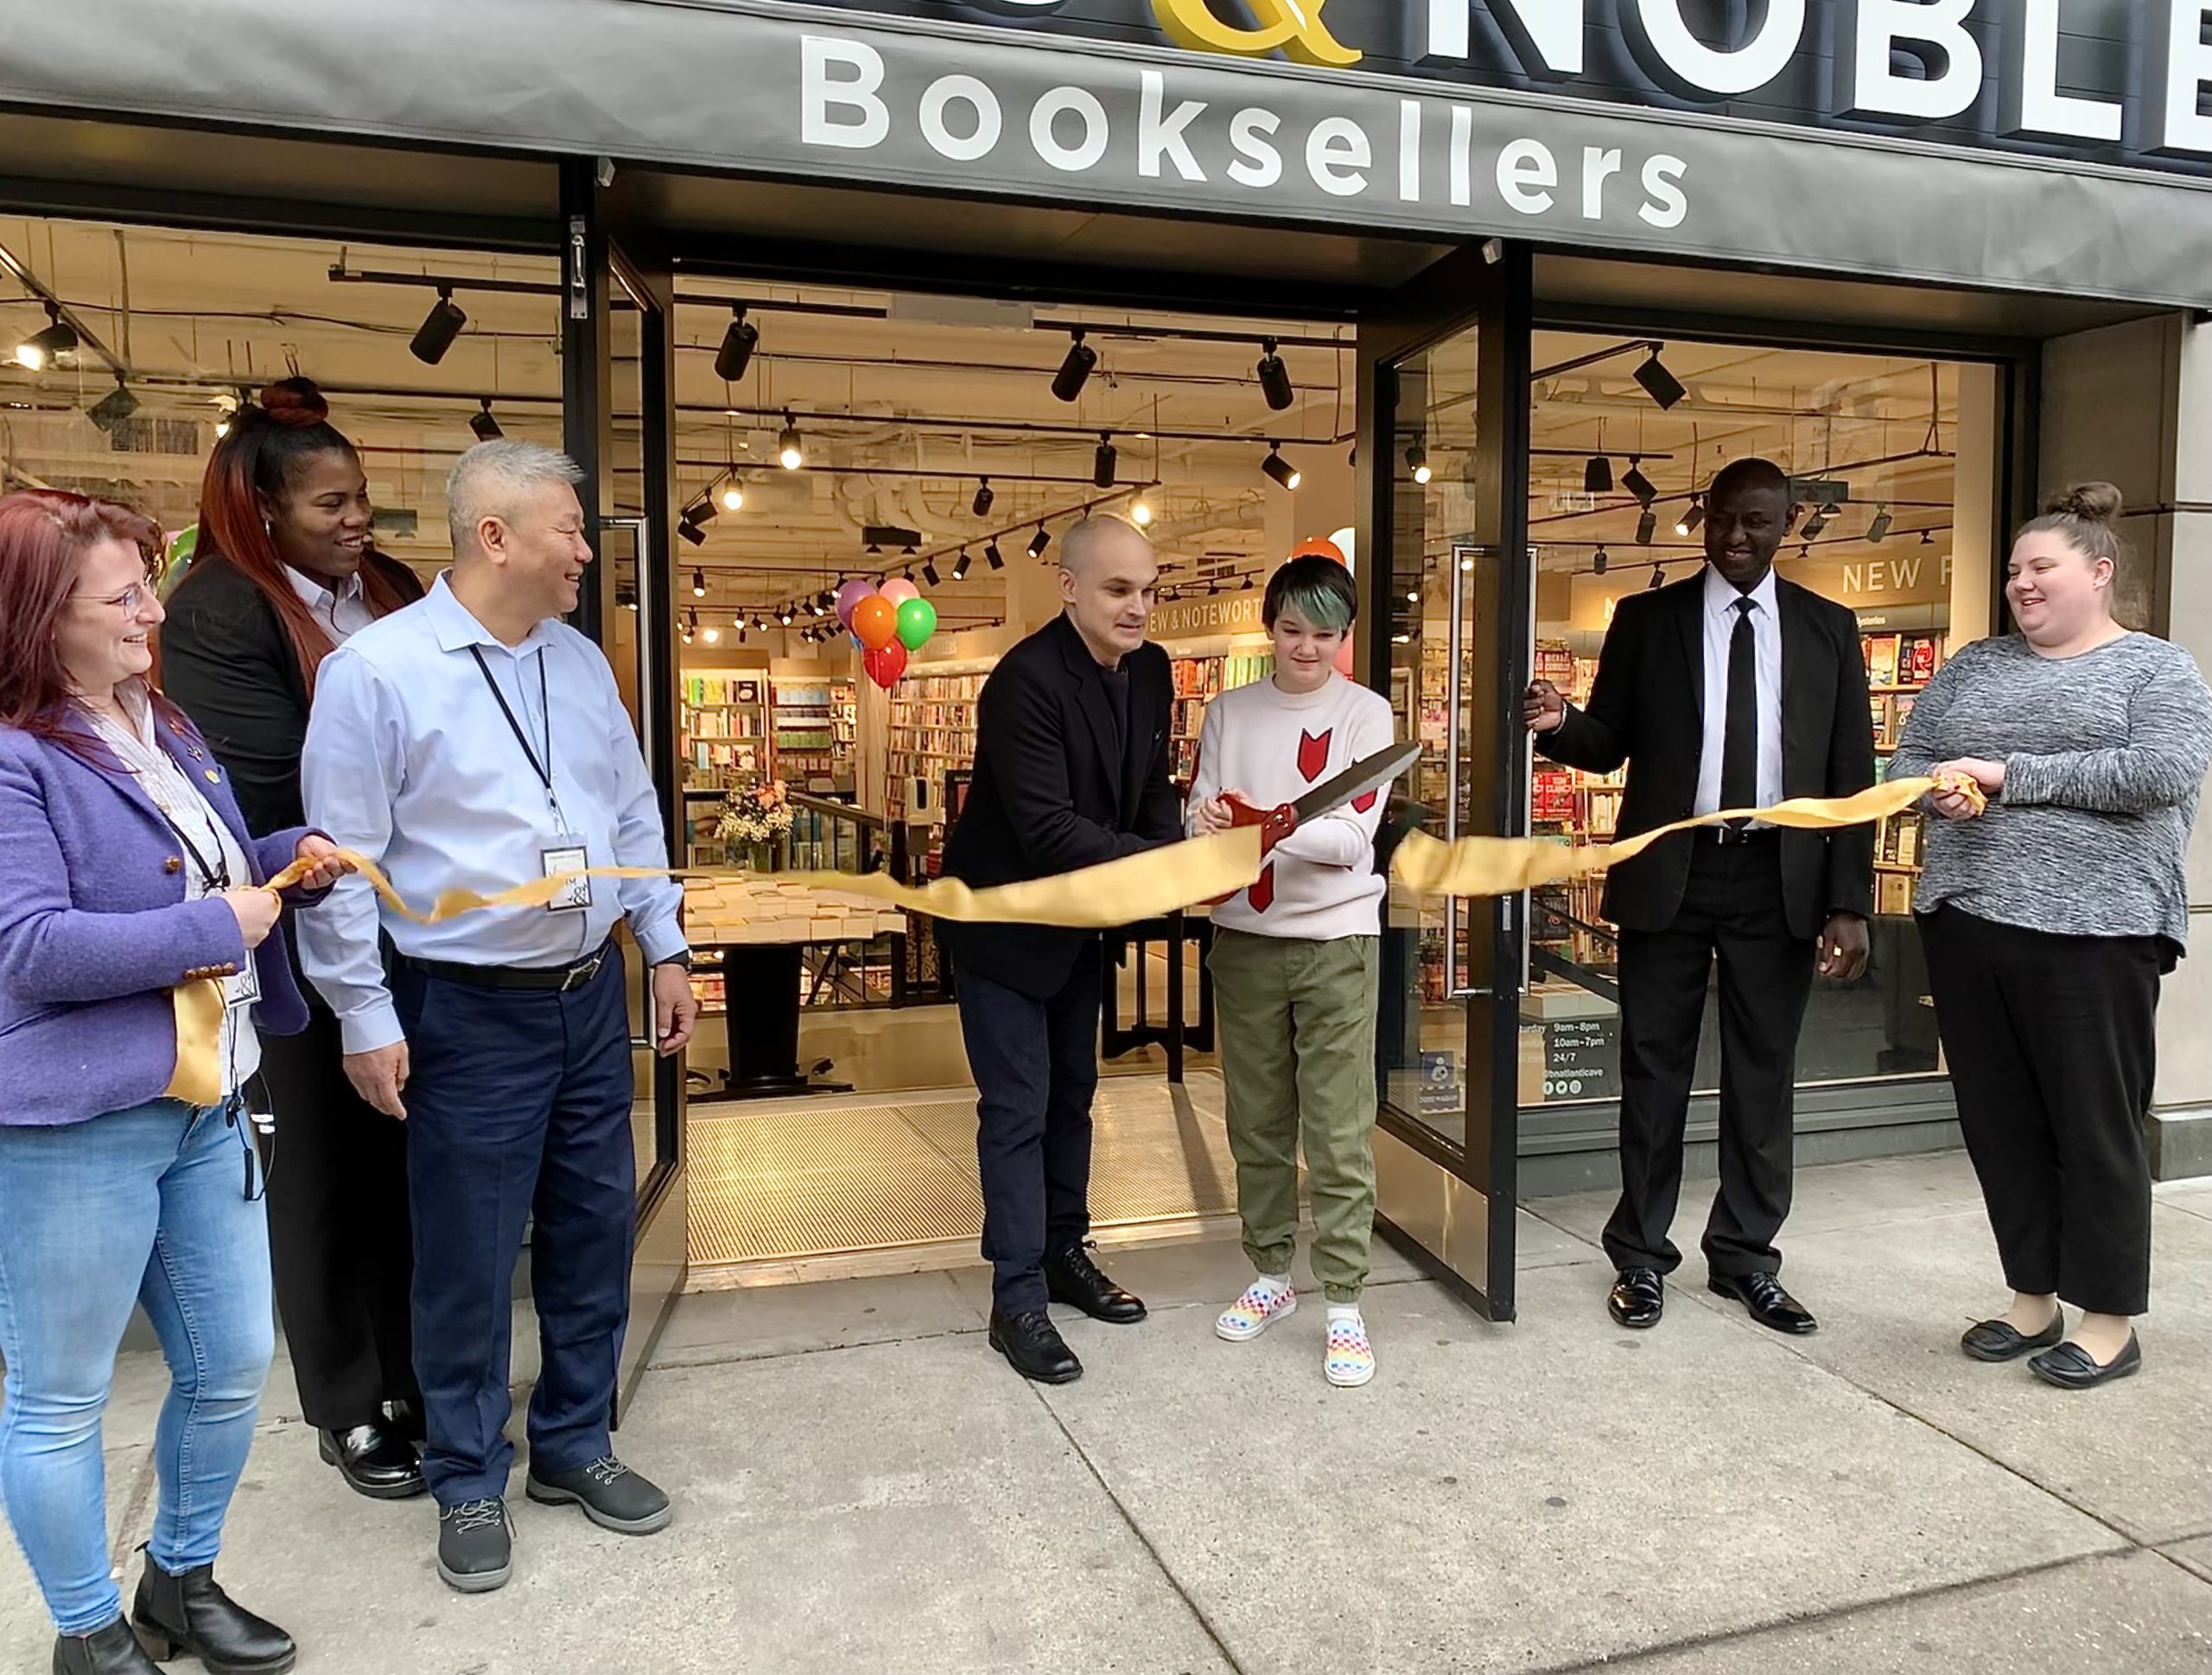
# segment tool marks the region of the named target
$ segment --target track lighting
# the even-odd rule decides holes
[[[777,614],[777,619],[782,626],[788,627],[794,621],[796,614],[792,606],[788,602],[780,607]]]
[[[502,428],[492,412],[490,397],[480,398],[480,412],[468,419],[469,427],[480,443],[499,440],[504,434]]]
[[[1605,546],[1601,544],[1595,550],[1592,561],[1592,570],[1594,575],[1602,576],[1605,574],[1609,567],[1609,555]]]
[[[734,627],[737,643],[743,644],[747,639],[747,623],[744,617],[741,615],[735,619]]]
[[[744,305],[735,305],[733,310],[733,317],[716,354],[715,366],[716,375],[724,381],[733,383],[741,379],[746,372],[759,341],[759,328],[747,320]]]
[[[1245,591],[1252,590],[1255,585],[1252,575],[1247,574],[1243,578],[1239,591]]]
[[[741,510],[744,504],[743,490],[733,468],[721,494],[721,502],[724,508],[734,513]]]
[[[1866,532],[1866,539],[1871,543],[1880,543],[1885,538],[1891,527],[1891,515],[1887,506],[1884,505],[1878,508]]]
[[[951,569],[952,579],[957,582],[964,579],[969,571],[972,561],[968,550],[963,546],[959,551]]]
[[[1281,456],[1279,443],[1271,441],[1268,445],[1268,452],[1261,467],[1263,473],[1287,490],[1296,490],[1301,480],[1301,474],[1296,468]]]
[[[1621,480],[1621,486],[1629,491],[1648,512],[1657,496],[1656,487],[1640,469],[1640,456],[1631,455],[1629,468]]]
[[[687,639],[699,631],[699,618],[696,608],[687,608],[685,621],[685,634]]]
[[[1433,474],[1424,443],[1417,438],[1408,443],[1403,455],[1414,483],[1425,485],[1430,481]]]
[[[1110,439],[1110,433],[1102,432],[1094,456],[1093,482],[1097,487],[1106,488],[1114,487],[1117,461],[1117,451]]]
[[[1658,347],[1653,346],[1649,358],[1634,373],[1635,380],[1662,411],[1670,410],[1686,397],[1688,389],[1661,363]]]
[[[1802,534],[1806,542],[1816,539],[1825,532],[1831,521],[1840,516],[1840,507],[1833,503],[1821,505],[1802,526]]]
[[[1922,532],[1920,545],[1923,546],[1929,546],[1934,545],[1933,538],[1933,531],[1931,527]]]
[[[1647,585],[1647,590],[1655,590],[1662,587],[1666,581],[1663,565],[1655,563],[1652,575]]]
[[[118,379],[116,388],[88,410],[87,417],[96,428],[111,436],[137,410],[139,404],[134,394]]]
[[[706,583],[702,570],[695,569],[691,581],[691,590],[695,597],[704,597],[707,591]]]
[[[995,499],[988,477],[985,476],[981,481],[971,500],[971,514],[979,519],[988,515]]]
[[[1675,527],[1678,535],[1687,537],[1698,529],[1706,519],[1701,494],[1693,494],[1689,506]]]
[[[798,470],[804,462],[804,447],[799,430],[791,413],[786,410],[784,424],[779,440],[779,458],[783,468],[787,470]]]
[[[439,287],[438,296],[411,340],[409,352],[423,363],[435,366],[442,360],[467,320],[467,313],[453,301],[450,287]]]
[[[1268,407],[1277,411],[1291,407],[1294,399],[1294,389],[1286,366],[1277,351],[1277,341],[1273,338],[1262,339],[1263,353],[1256,366],[1257,377]]]
[[[1609,456],[1600,454],[1591,456],[1586,462],[1584,475],[1584,491],[1592,494],[1609,493],[1614,489],[1614,481]]]
[[[79,347],[77,334],[69,325],[60,320],[57,306],[50,302],[45,304],[49,324],[17,346],[13,353],[16,364],[35,373],[64,355],[72,353]]]
[[[984,557],[990,570],[995,571],[1002,570],[1004,566],[1003,557],[995,537],[985,544]]]
[[[1086,343],[1084,332],[1078,329],[1072,332],[1071,345],[1052,382],[1052,393],[1061,401],[1068,404],[1076,401],[1097,362],[1097,352]]]
[[[1152,521],[1154,514],[1146,497],[1141,493],[1131,502],[1129,507],[1130,520],[1140,529],[1148,526]]]
[[[1051,538],[1041,520],[1027,545],[1028,555],[1033,559],[1040,559],[1050,545]]]
[[[687,519],[680,519],[677,526],[677,532],[688,543],[696,546],[705,545],[706,537],[702,530]]]
[[[718,644],[721,637],[720,628],[711,625],[703,628],[702,636],[709,645]]]
[[[940,585],[941,577],[934,564],[933,560],[925,560],[922,570],[922,579],[930,587],[933,589]]]
[[[1637,545],[1649,545],[1656,532],[1656,518],[1655,513],[1647,507],[1640,516],[1637,528],[1636,539]]]

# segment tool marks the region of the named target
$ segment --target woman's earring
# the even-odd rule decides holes
[[[269,519],[264,518],[264,532],[273,542],[273,521]]]

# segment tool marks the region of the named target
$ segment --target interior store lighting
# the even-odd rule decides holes
[[[1097,363],[1097,352],[1088,345],[1082,329],[1073,329],[1069,350],[1054,376],[1051,386],[1052,394],[1063,403],[1074,403]]]
[[[777,619],[782,626],[788,627],[795,619],[796,613],[792,605],[788,602],[780,607],[777,614]]]
[[[410,343],[410,352],[419,360],[432,366],[439,364],[467,322],[467,313],[453,301],[451,288],[441,286],[438,296]]]
[[[57,307],[51,301],[45,304],[49,324],[16,347],[12,356],[16,364],[32,372],[39,372],[63,355],[72,353],[79,347],[77,334],[67,323],[60,320]]]
[[[716,375],[725,382],[734,383],[742,379],[758,344],[759,330],[747,317],[746,306],[739,304],[733,307],[733,315],[716,354],[715,366]]]
[[[469,417],[468,426],[480,443],[499,440],[505,434],[502,428],[491,411],[491,398],[482,396],[480,399],[480,412]]]
[[[1041,520],[1027,545],[1028,555],[1033,559],[1041,559],[1050,544],[1052,538]]]
[[[1817,539],[1840,514],[1840,507],[1832,503],[1821,506],[1802,526],[1802,536],[1808,541]]]
[[[1657,488],[1640,469],[1640,455],[1631,455],[1629,468],[1621,480],[1621,485],[1630,492],[1648,512],[1657,497]]]
[[[1883,541],[1890,532],[1892,520],[1889,507],[1885,504],[1878,509],[1867,529],[1866,538],[1868,542],[1878,544]]]
[[[1647,546],[1650,545],[1656,530],[1656,518],[1655,513],[1648,508],[1641,513],[1637,528],[1636,539],[1637,545]]]
[[[1286,489],[1295,491],[1301,480],[1301,473],[1281,455],[1279,443],[1271,441],[1268,445],[1268,452],[1261,467],[1262,471]]]
[[[1256,374],[1268,407],[1275,411],[1290,408],[1295,398],[1294,389],[1287,368],[1278,352],[1277,340],[1270,337],[1262,340],[1263,354],[1257,364]]]
[[[972,562],[969,550],[964,546],[960,549],[951,569],[951,578],[957,582],[965,579]]]
[[[1594,552],[1592,562],[1592,571],[1594,575],[1602,576],[1605,574],[1609,567],[1609,554],[1604,545],[1600,544]]]
[[[1670,410],[1687,396],[1687,388],[1662,363],[1658,346],[1650,346],[1649,358],[1634,373],[1635,380],[1663,411]]]
[[[983,476],[975,492],[971,503],[971,514],[978,519],[987,516],[990,511],[995,498],[988,476]]]
[[[1676,534],[1686,537],[1698,529],[1706,519],[1701,494],[1693,494],[1689,506],[1676,526]]]
[[[1004,568],[1004,558],[996,539],[994,538],[987,542],[984,551],[984,556],[989,569],[995,572]]]
[[[790,413],[786,411],[784,425],[779,437],[779,460],[785,470],[798,470],[804,463],[804,446],[799,429]]]
[[[724,508],[734,513],[741,511],[744,504],[743,490],[733,467],[721,491],[721,500]]]
[[[1431,481],[1433,474],[1425,444],[1417,438],[1408,443],[1404,455],[1405,462],[1415,483],[1424,485]]]
[[[1663,564],[1655,564],[1652,575],[1647,585],[1647,590],[1656,590],[1664,586],[1666,579]]]
[[[1591,455],[1586,464],[1584,477],[1584,491],[1592,494],[1610,493],[1615,488],[1610,458],[1603,454]]]
[[[1148,526],[1154,519],[1154,512],[1146,496],[1141,493],[1130,503],[1129,516],[1132,522],[1141,529]]]
[[[136,412],[139,405],[137,398],[118,379],[116,388],[89,409],[86,417],[101,431],[111,436]]]
[[[696,546],[703,545],[706,540],[705,532],[697,525],[687,518],[678,519],[677,534],[688,543]]]
[[[1094,455],[1093,484],[1098,487],[1109,488],[1114,486],[1117,462],[1117,451],[1110,438],[1110,433],[1101,431],[1099,443]]]
[[[933,589],[940,584],[941,577],[934,564],[933,560],[925,560],[922,571],[922,579],[930,587]]]
[[[706,583],[702,570],[695,569],[691,581],[691,590],[695,597],[704,597],[707,591]]]
[[[706,643],[712,645],[719,643],[721,633],[718,627],[709,625],[703,628],[702,635]]]

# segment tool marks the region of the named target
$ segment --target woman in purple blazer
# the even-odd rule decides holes
[[[147,684],[149,634],[163,618],[149,576],[159,532],[135,512],[73,494],[36,490],[0,496],[0,1350],[7,1366],[0,1424],[0,1498],[60,1632],[52,1667],[72,1675],[153,1675],[155,1659],[189,1649],[208,1666],[258,1675],[290,1669],[297,1653],[288,1634],[230,1602],[211,1575],[228,1504],[246,1457],[273,1341],[266,1230],[245,1089],[258,1062],[259,1031],[296,1032],[307,1019],[277,924],[284,904],[261,882],[300,857],[314,866],[304,891],[325,889],[346,869],[326,839],[298,829],[257,839],[248,834],[226,778],[189,722]],[[100,1423],[116,1353],[135,1302],[151,1319],[173,1376],[154,1439],[159,1504],[130,1624],[109,1573]],[[172,989],[208,977],[222,979],[228,997],[219,1043],[226,1098],[204,1108],[165,1097],[178,1060]]]

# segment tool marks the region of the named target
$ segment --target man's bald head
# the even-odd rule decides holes
[[[1078,520],[1062,539],[1060,552],[1060,586],[1065,613],[1096,660],[1110,667],[1144,643],[1158,578],[1158,564],[1149,539],[1118,516],[1094,514]]]
[[[1058,563],[1063,570],[1080,574],[1095,566],[1103,555],[1139,551],[1149,560],[1154,553],[1148,538],[1126,520],[1111,513],[1093,513],[1084,517],[1072,525],[1063,538]]]

